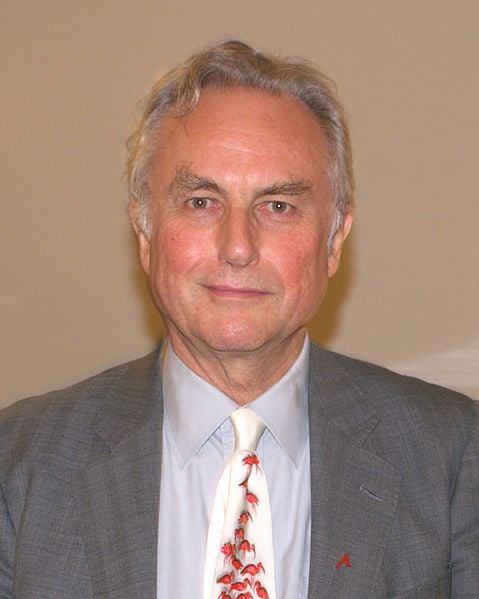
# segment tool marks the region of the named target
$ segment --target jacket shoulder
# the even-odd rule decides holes
[[[397,373],[381,366],[325,350],[314,345],[311,356],[311,378],[313,391],[325,412],[334,417],[350,413],[375,414],[381,422],[380,428],[383,434],[390,437],[407,436],[408,432],[420,432],[425,435],[429,434],[438,439],[449,438],[463,446],[469,438],[479,413],[479,403],[458,392],[412,377]]]
[[[70,453],[75,456],[76,468],[90,457],[87,450],[88,438],[95,435],[92,427],[99,415],[111,401],[111,395],[121,389],[129,389],[137,385],[141,390],[141,381],[148,378],[158,357],[158,350],[144,357],[116,366],[66,388],[52,391],[42,395],[23,399],[0,411],[0,464],[8,462],[28,459],[38,462],[54,455],[58,457],[67,450],[73,448],[78,450]],[[83,444],[85,451],[78,451]]]

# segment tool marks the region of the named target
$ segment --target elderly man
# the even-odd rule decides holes
[[[305,63],[266,56],[237,41],[202,51],[157,82],[146,101],[143,117],[129,144],[130,214],[153,298],[166,323],[167,337],[158,353],[108,371],[71,388],[21,402],[3,412],[0,422],[0,597],[104,599],[189,597],[206,599],[407,598],[479,598],[479,462],[477,405],[461,395],[320,349],[309,343],[305,329],[339,264],[342,245],[351,227],[352,173],[348,133],[341,108],[324,77]]]

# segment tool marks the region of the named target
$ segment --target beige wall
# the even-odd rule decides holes
[[[322,310],[311,326],[314,338],[344,352],[424,376],[479,396],[478,239],[479,74],[479,5],[474,1],[272,0],[131,0],[39,1],[5,0],[0,4],[2,169],[0,328],[1,400],[4,405],[20,397],[59,387],[146,352],[155,344],[160,326],[143,288],[124,211],[123,142],[133,121],[134,105],[156,75],[204,44],[236,36],[268,50],[308,57],[334,78],[350,115],[356,161],[357,219],[341,271]]]

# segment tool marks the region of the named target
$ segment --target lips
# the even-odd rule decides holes
[[[247,299],[258,298],[270,295],[268,291],[261,289],[250,287],[237,287],[225,285],[205,285],[204,287],[215,296],[228,299]]]

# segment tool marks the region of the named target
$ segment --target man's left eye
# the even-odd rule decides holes
[[[278,214],[287,212],[291,207],[291,205],[286,202],[282,201],[276,201],[278,200],[269,202],[269,210],[273,212]]]

